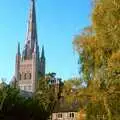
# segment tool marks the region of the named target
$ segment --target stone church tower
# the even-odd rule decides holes
[[[41,56],[39,56],[39,48],[37,36],[36,16],[35,5],[35,0],[30,0],[30,10],[28,24],[27,34],[25,42],[25,45],[22,53],[21,55],[20,48],[20,43],[18,43],[18,48],[16,56],[15,73],[16,86],[20,88],[20,90],[27,91],[25,92],[30,92],[34,93],[37,87],[38,80],[40,76],[44,76],[45,74],[45,62],[44,47],[42,47]]]

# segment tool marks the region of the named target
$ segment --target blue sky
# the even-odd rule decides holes
[[[73,48],[72,42],[74,38],[75,35],[79,33],[84,27],[89,25],[90,23],[91,1],[92,0],[36,0],[37,23],[38,35],[38,39],[40,47],[44,44],[45,48],[46,62],[46,66],[47,72],[56,72],[58,77],[60,77],[63,79],[68,79],[72,77],[78,76],[79,67],[77,63],[78,59],[78,57]],[[6,80],[10,80],[14,74],[15,64],[15,56],[17,48],[17,42],[19,41],[21,44],[21,50],[22,50],[26,36],[27,27],[27,23],[29,10],[29,0],[0,0],[0,54],[0,78],[3,77],[8,79]]]

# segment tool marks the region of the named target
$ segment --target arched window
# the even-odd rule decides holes
[[[25,74],[26,73],[22,73],[21,76],[21,80],[25,80],[26,79]]]
[[[19,75],[19,80],[21,80],[21,72]]]
[[[31,80],[31,73],[29,73],[30,78]]]
[[[27,74],[25,72],[24,76],[24,80],[28,79],[27,78]]]

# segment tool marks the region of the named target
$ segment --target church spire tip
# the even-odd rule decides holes
[[[30,0],[30,5],[31,3],[30,7],[29,18],[28,22],[27,35],[26,42],[24,43],[29,44],[30,48],[33,49],[34,49],[34,44],[37,40],[37,33],[36,20],[36,15],[35,4],[35,0]]]
[[[42,49],[41,58],[45,58],[44,46],[43,44]]]
[[[20,55],[20,42],[18,42],[18,47],[17,50],[18,48],[17,54]]]

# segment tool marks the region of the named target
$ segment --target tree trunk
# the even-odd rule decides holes
[[[106,96],[104,98],[104,105],[107,112],[108,120],[112,120],[112,116],[108,103]]]

